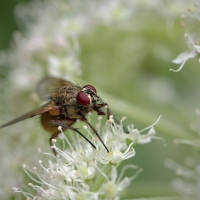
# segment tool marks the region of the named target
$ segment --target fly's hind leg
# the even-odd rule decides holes
[[[49,140],[50,146],[55,156],[57,155],[57,153],[55,149],[51,147],[53,146],[53,144],[52,140],[56,138],[57,138],[60,133],[60,131],[56,131],[58,132],[53,133]]]
[[[74,122],[75,123],[76,120],[72,119],[66,119],[68,120],[64,119],[63,120],[61,119],[52,119],[51,122],[52,124],[57,125],[62,127],[66,130],[67,129],[69,129],[75,132],[76,132],[83,137],[86,141],[90,143],[93,148],[96,149],[96,146],[77,129],[71,126]],[[55,133],[51,136],[50,141],[51,146],[52,144],[52,139],[56,138],[60,132],[59,131]],[[52,150],[55,152],[55,149]]]
[[[89,126],[98,138],[105,148],[108,154],[109,152],[109,151],[107,147],[104,143],[97,131],[88,121],[84,116],[84,115],[81,114],[82,118],[81,120],[84,121],[88,126],[89,124]]]

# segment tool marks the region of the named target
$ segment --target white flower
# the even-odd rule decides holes
[[[85,162],[86,163],[83,163],[80,165],[79,166],[76,173],[78,176],[84,179],[90,179],[94,177],[95,173],[95,167],[93,163],[89,163],[89,164]]]
[[[50,160],[49,162],[50,164],[50,168],[46,170],[49,171],[49,175],[50,181],[54,182],[54,184],[58,185],[63,184],[63,182],[69,183],[70,184],[76,181],[78,181],[78,178],[76,174],[76,170],[74,169],[74,165],[68,164],[69,165],[64,164],[66,163],[58,162],[53,166],[53,164]]]
[[[192,33],[191,33],[188,31],[184,34],[184,36],[186,39],[186,44],[188,45],[189,51],[179,54],[177,58],[173,60],[173,63],[177,64],[181,64],[179,68],[177,70],[171,69],[170,70],[174,72],[179,72],[183,67],[188,60],[195,57],[200,53],[199,39],[199,33],[197,31]],[[197,14],[195,14],[191,9],[189,5],[187,10],[188,10],[190,14],[191,15],[186,17],[190,18],[191,16],[196,18],[196,21],[199,21],[199,14],[200,16],[198,5],[197,7],[195,3],[193,6],[197,8],[196,10]],[[188,29],[188,27],[186,28]],[[191,24],[191,21],[190,22]]]
[[[105,199],[112,199],[116,200],[119,199],[120,192],[124,191],[126,187],[127,188],[131,183],[131,179],[132,181],[133,177],[125,177],[121,180],[122,175],[117,176],[119,175],[118,174],[116,169],[113,165],[112,168],[110,177],[110,181],[109,179],[105,184],[103,184],[100,191],[105,195]],[[137,176],[141,171],[139,170],[136,175]],[[136,169],[138,168],[134,166],[130,166],[132,167]],[[125,169],[122,169],[122,173],[123,173]]]
[[[88,142],[85,147],[87,148],[84,148],[84,146],[81,150],[80,148],[78,149],[77,147],[77,151],[73,151],[71,155],[74,160],[79,163],[80,162],[89,162],[95,158],[96,154],[96,153],[93,148]]]
[[[177,70],[171,69],[170,70],[174,72],[178,72],[182,69],[186,62],[187,61],[192,58],[194,58],[197,54],[198,53],[194,50],[196,49],[192,50],[191,52],[184,52],[178,55],[178,57],[172,61],[173,63],[177,64],[181,64],[179,68]]]
[[[114,164],[120,163],[122,161],[130,158],[134,156],[135,156],[135,150],[131,147],[132,145],[131,143],[130,146],[125,150],[127,151],[122,152],[120,146],[121,146],[119,142],[115,141],[111,144],[113,144],[113,146],[108,154],[105,150],[104,150],[99,153],[99,161],[103,164],[109,164],[107,163],[112,162]]]
[[[137,142],[139,144],[145,144],[151,142],[152,138],[154,137],[156,133],[154,128],[152,127],[148,132],[147,134],[140,135]]]
[[[47,70],[48,70],[49,77],[50,76],[56,77],[63,78],[70,80],[71,78],[71,76],[69,75],[73,74],[73,71],[77,70],[78,73],[79,71],[79,66],[80,64],[77,58],[77,55],[76,55],[72,53],[68,55],[65,55],[63,58],[62,56],[58,57],[55,55],[49,55],[51,56],[47,57],[49,66]]]
[[[109,24],[118,21],[124,20],[130,17],[133,13],[133,3],[129,2],[122,1],[118,0],[112,0],[108,2],[106,3],[108,4],[102,4],[99,9],[99,15],[103,17],[102,18],[104,21],[104,23]]]

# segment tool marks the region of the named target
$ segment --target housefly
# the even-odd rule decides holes
[[[95,145],[81,133],[78,129],[71,126],[78,120],[85,122],[91,129],[101,142],[105,148],[108,153],[109,151],[97,131],[90,123],[87,119],[86,116],[87,113],[95,111],[99,115],[106,115],[104,111],[100,108],[107,107],[107,120],[111,114],[107,103],[102,102],[100,98],[97,94],[97,90],[92,85],[88,85],[80,86],[69,81],[51,77],[47,77],[40,82],[38,86],[38,91],[39,95],[43,98],[48,98],[49,102],[34,110],[22,116],[0,126],[2,128],[16,123],[21,121],[35,116],[40,115],[41,119],[41,123],[44,129],[52,134],[49,140],[51,147],[52,145],[52,139],[56,138],[60,133],[58,126],[62,127],[63,131],[69,129],[76,132],[86,139],[92,146],[96,149]],[[56,154],[55,150],[53,148],[54,154]]]

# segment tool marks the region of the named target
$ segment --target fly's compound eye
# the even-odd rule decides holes
[[[77,99],[80,104],[84,106],[88,106],[91,102],[91,101],[88,95],[87,95],[82,91],[80,91],[77,96]]]
[[[91,85],[85,85],[84,88],[87,88],[91,90],[95,93],[97,93],[96,89]]]

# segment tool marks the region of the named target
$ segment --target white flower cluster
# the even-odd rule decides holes
[[[56,150],[57,156],[46,153],[52,158],[49,162],[48,167],[44,167],[41,160],[39,162],[43,172],[39,173],[35,166],[32,170],[24,166],[24,170],[28,175],[36,184],[30,183],[29,184],[33,189],[37,190],[37,195],[35,196],[20,189],[14,187],[13,191],[22,193],[29,199],[36,199],[40,200],[47,199],[64,199],[79,200],[90,199],[94,200],[105,199],[119,199],[123,193],[125,188],[129,186],[131,182],[142,170],[136,166],[130,165],[124,166],[119,175],[117,172],[117,166],[123,161],[131,158],[136,155],[133,147],[137,142],[148,143],[154,136],[153,125],[147,128],[149,131],[146,135],[141,135],[137,129],[129,129],[130,133],[125,133],[123,128],[122,119],[120,125],[115,124],[112,115],[103,128],[102,127],[101,135],[105,144],[109,150],[109,154],[105,149],[100,142],[100,141],[95,138],[89,129],[85,125],[84,127],[88,134],[87,137],[95,144],[96,148],[95,150],[85,139],[79,137],[73,138],[71,142],[64,134],[61,127],[59,127],[64,144],[68,143],[68,148],[62,150],[56,146],[56,139],[53,140],[54,144],[52,147]],[[124,176],[124,172],[128,169],[136,170],[131,177]]]

